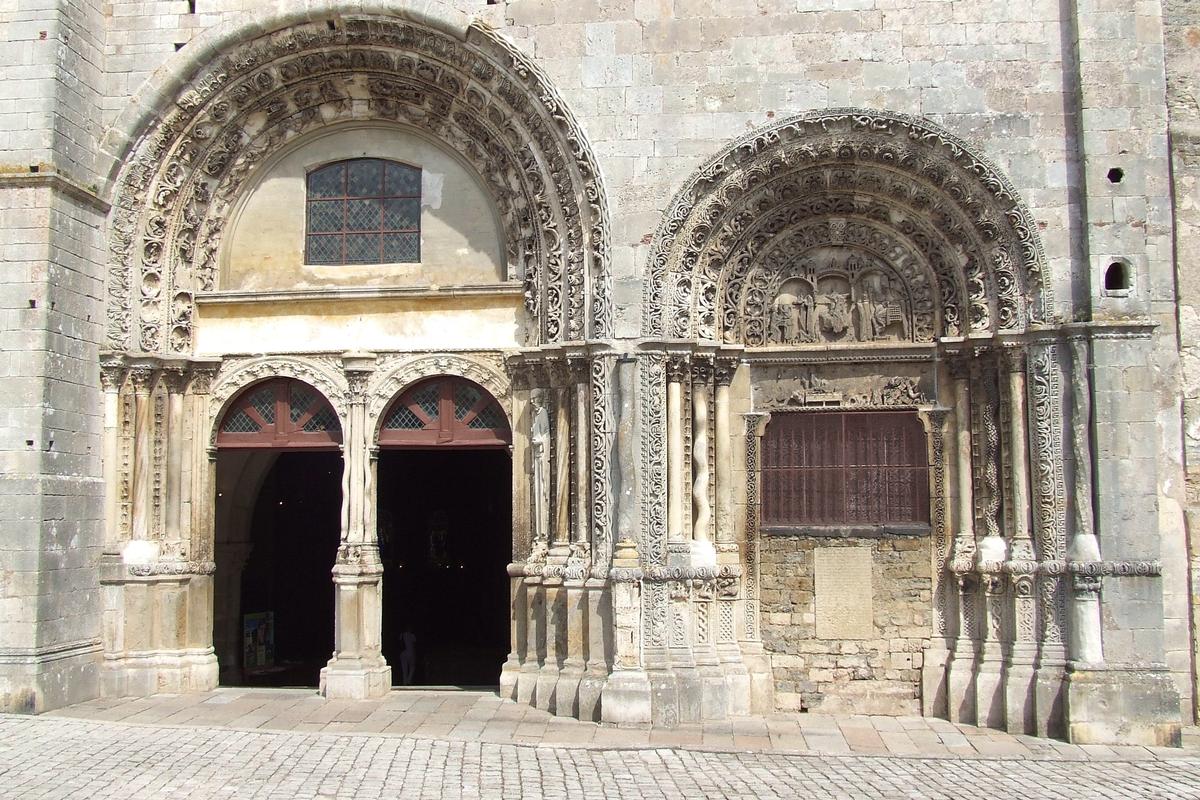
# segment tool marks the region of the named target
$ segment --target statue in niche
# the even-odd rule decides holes
[[[827,340],[837,340],[849,331],[852,340],[850,294],[836,293],[821,296],[822,308],[819,314],[820,330]]]
[[[534,411],[530,437],[532,455],[533,483],[534,541],[543,541],[547,540],[549,478],[549,456],[550,424],[543,390],[535,390],[532,394],[532,403]]]
[[[812,288],[805,280],[793,279],[784,283],[770,308],[768,331],[768,341],[780,344],[793,344],[813,341],[813,312],[815,305]]]

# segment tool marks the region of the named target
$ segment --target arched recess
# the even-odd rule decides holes
[[[434,447],[507,447],[512,441],[511,429],[503,409],[497,401],[486,389],[468,380],[452,376],[441,376],[424,380],[409,388],[391,404],[381,418],[378,441],[380,446],[427,448]]]
[[[400,356],[391,361],[381,364],[368,388],[367,414],[374,441],[378,442],[381,427],[384,421],[383,411],[394,403],[400,394],[422,380],[437,376],[454,376],[468,380],[481,387],[495,399],[508,419],[512,418],[509,380],[498,361],[493,363],[483,354],[462,355],[454,354]]]
[[[313,387],[336,414],[340,431],[346,429],[347,415],[344,401],[348,387],[343,373],[332,364],[326,364],[314,359],[284,356],[226,360],[211,387],[210,393],[208,430],[210,447],[216,447],[220,427],[218,423],[246,387],[267,379],[293,379]]]
[[[542,71],[511,44],[486,27],[437,23],[400,2],[328,2],[301,15],[260,16],[233,29],[219,28],[190,45],[165,68],[106,138],[106,149],[120,165],[110,222],[107,345],[114,350],[187,355],[193,351],[194,295],[213,287],[219,248],[231,207],[259,164],[297,137],[349,119],[392,121],[419,128],[461,154],[475,168],[501,212],[507,259],[525,279],[525,306],[536,323],[536,343],[606,337],[611,331],[608,211],[597,163],[576,119]]]
[[[331,405],[315,388],[295,379],[277,378],[257,383],[243,390],[226,409],[217,428],[216,441],[217,448],[282,448],[337,449],[342,441],[342,430],[339,418]]]
[[[951,134],[922,119],[894,113],[856,109],[837,109],[792,117],[747,134],[699,169],[675,198],[654,239],[645,292],[643,326],[644,335],[714,340],[755,345],[767,343],[770,307],[783,283],[809,275],[810,283],[827,270],[842,274],[845,285],[823,294],[826,299],[840,293],[854,305],[866,298],[886,318],[907,320],[906,334],[897,326],[890,335],[914,341],[931,341],[940,337],[1017,332],[1052,315],[1053,299],[1045,277],[1045,260],[1034,222],[1006,178],[988,160]],[[845,265],[854,257],[889,278],[875,279],[872,290],[857,289]],[[823,336],[851,320],[853,309],[817,308]],[[869,338],[839,332],[831,340]],[[822,291],[813,289],[818,306]]]

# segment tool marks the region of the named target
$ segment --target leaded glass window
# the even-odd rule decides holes
[[[421,170],[416,167],[380,159],[355,159],[334,163],[312,171],[307,178],[306,264],[321,265],[416,263],[420,260]]]
[[[512,438],[505,413],[495,398],[480,386],[462,378],[443,376],[418,383],[403,393],[391,406],[384,415],[379,437],[380,445],[423,447],[436,446],[467,447],[486,447],[507,445]]]
[[[218,428],[217,445],[223,447],[299,447],[311,449],[334,447],[341,441],[341,430],[338,415],[324,396],[311,386],[294,379],[276,378],[252,386],[242,392],[227,409]]]

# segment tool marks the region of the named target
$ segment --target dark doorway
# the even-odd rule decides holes
[[[412,647],[413,685],[495,686],[509,649],[509,615],[507,565],[511,555],[511,461],[507,449],[438,449],[382,450],[378,462],[377,527],[384,569],[383,596],[383,654],[392,667],[394,684],[406,683],[402,657],[406,637]]]
[[[342,458],[338,452],[320,452],[281,452],[264,480],[250,520],[250,549],[241,578],[240,616],[243,630],[239,663],[242,684],[254,686],[318,686],[320,670],[332,655],[334,643],[334,590],[331,573],[340,539]]]

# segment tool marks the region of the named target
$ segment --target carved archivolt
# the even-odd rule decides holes
[[[1045,319],[1053,304],[1043,280],[1044,256],[1030,216],[1005,178],[987,161],[954,136],[921,119],[886,112],[841,109],[792,117],[743,137],[699,170],[679,193],[655,236],[646,288],[645,335],[711,339],[751,345],[888,340],[930,341],[941,336],[1018,331]]]
[[[225,360],[211,386],[210,395],[208,429],[209,446],[215,446],[217,424],[232,400],[246,387],[261,380],[278,377],[291,378],[305,382],[320,392],[329,402],[338,415],[343,430],[347,428],[346,397],[349,387],[339,364],[333,359],[322,360],[297,356],[274,356],[257,358]]]
[[[377,438],[381,416],[390,403],[409,386],[422,379],[442,375],[450,375],[468,379],[483,387],[496,399],[511,421],[510,381],[504,370],[499,356],[493,359],[478,355],[436,354],[437,355],[402,356],[390,362],[385,362],[374,374],[367,388],[367,407],[368,421]]]
[[[115,350],[184,354],[192,352],[194,293],[213,288],[221,239],[232,207],[254,170],[284,145],[312,131],[347,120],[388,120],[425,130],[471,162],[490,190],[504,223],[508,261],[525,280],[527,309],[537,322],[537,340],[547,342],[609,336],[611,329],[608,222],[604,191],[593,154],[577,122],[543,72],[494,32],[472,26],[463,40],[418,23],[349,15],[295,25],[238,45],[196,73],[134,146],[119,179],[110,229],[108,346]]]

